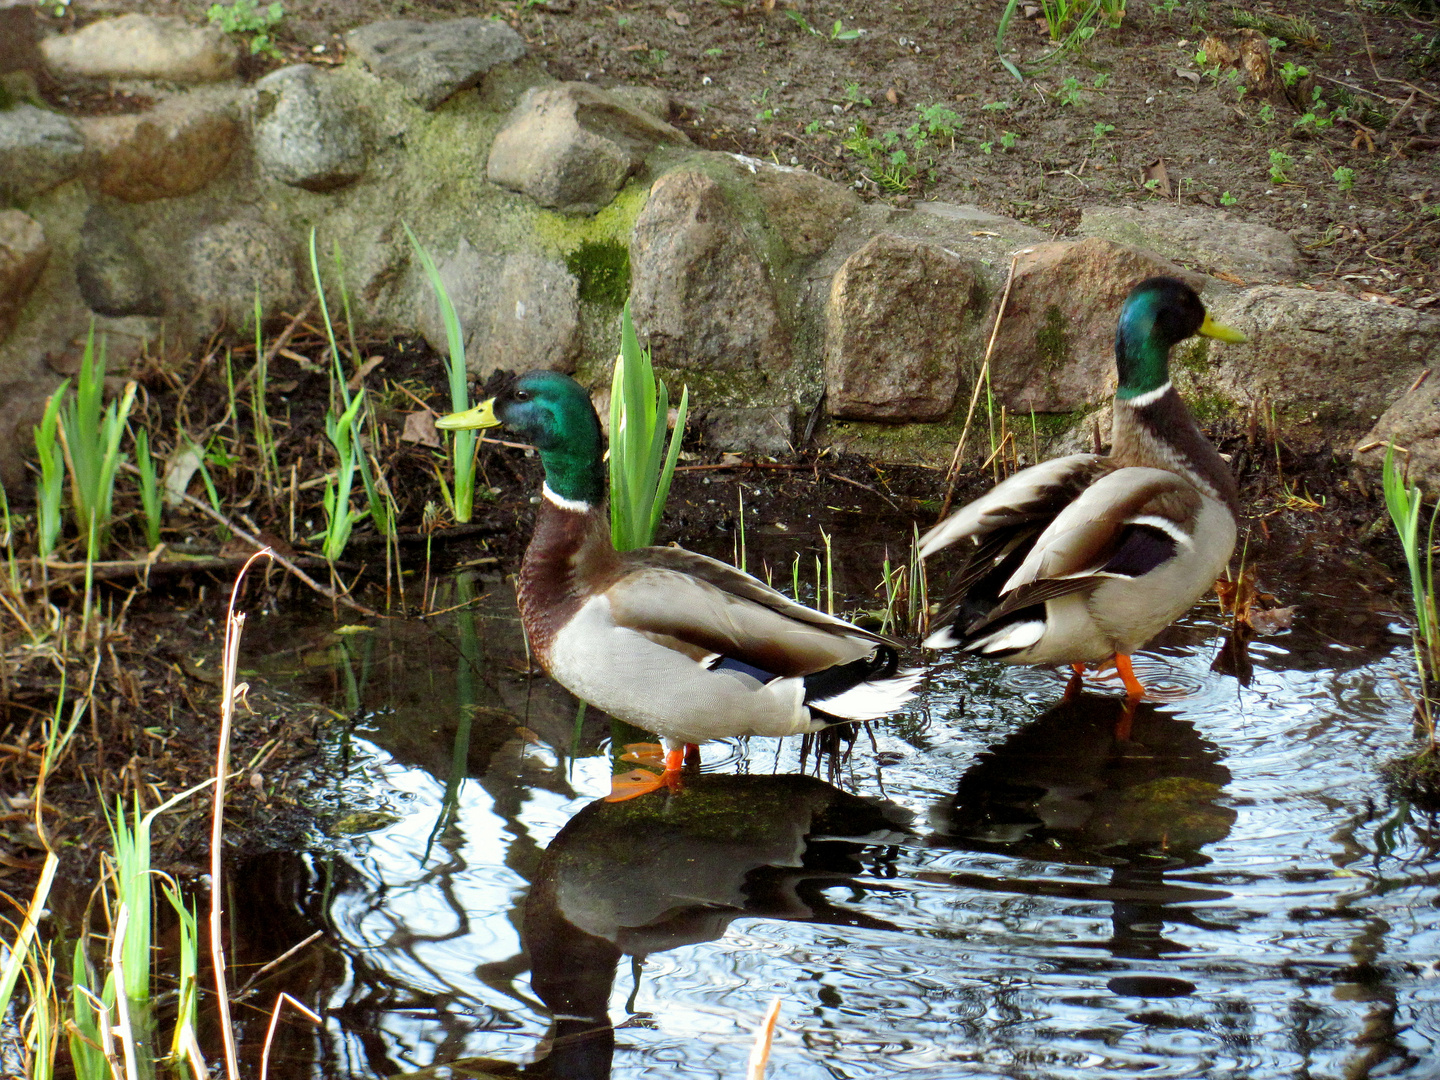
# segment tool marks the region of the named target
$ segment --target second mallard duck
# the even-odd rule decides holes
[[[519,576],[518,603],[531,648],[548,674],[580,698],[629,723],[660,736],[667,744],[666,776],[679,769],[684,745],[738,735],[782,736],[812,732],[839,721],[877,718],[899,707],[910,695],[918,675],[897,672],[897,652],[881,636],[796,602],[731,566],[677,547],[651,547],[620,553],[612,546],[605,496],[602,431],[586,390],[566,375],[540,370],[522,375],[500,394],[469,411],[440,418],[436,426],[447,429],[503,426],[536,446],[546,473],[540,508]]]
[[[1168,379],[1169,352],[1174,345],[1197,333],[1226,342],[1245,342],[1244,334],[1212,322],[1194,289],[1178,279],[1155,276],[1136,285],[1121,308],[1116,339],[1118,381],[1110,455],[1074,454],[1022,470],[930,530],[920,541],[922,558],[962,541],[969,541],[952,597],[926,644],[933,648],[953,647],[1016,664],[1098,664],[1114,662],[1132,699],[1145,694],[1128,659],[1211,588],[1233,553],[1237,530],[1238,498],[1234,477]]]

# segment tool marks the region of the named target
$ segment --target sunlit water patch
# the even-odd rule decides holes
[[[772,1077],[1082,1077],[1096,1072],[1157,1077],[1432,1077],[1440,1066],[1440,856],[1433,824],[1382,798],[1374,766],[1410,738],[1405,640],[1373,624],[1352,639],[1306,628],[1251,646],[1251,685],[1211,671],[1223,630],[1203,613],[1168,632],[1135,666],[1159,698],[1126,716],[1114,681],[1091,680],[1077,694],[1058,673],[980,663],[938,666],[914,706],[860,735],[831,784],[801,757],[799,740],[707,744],[704,770],[680,791],[609,804],[608,722],[527,669],[524,647],[501,586],[473,607],[426,623],[397,621],[343,637],[256,619],[251,636],[269,653],[259,673],[326,700],[339,715],[324,746],[338,807],[366,807],[359,829],[241,871],[253,883],[241,922],[253,928],[246,955],[258,961],[320,927],[328,933],[267,979],[261,996],[287,989],[323,1014],[321,1029],[287,1023],[272,1076],[385,1076],[444,1065],[439,1075],[740,1078],[753,1032],[772,997],[784,1001]],[[472,581],[456,601],[485,591]]]

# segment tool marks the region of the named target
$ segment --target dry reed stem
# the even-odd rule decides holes
[[[237,688],[235,683],[240,641],[246,615],[235,610],[239,592],[250,566],[261,557],[276,558],[271,549],[257,545],[257,549],[237,575],[228,604],[222,663],[221,727],[218,739],[211,836],[210,869],[211,886],[209,920],[210,941],[220,1025],[224,1043],[227,1077],[231,1080],[239,1079],[238,1058],[226,984],[226,962],[222,934],[222,864],[223,816],[226,780],[228,776],[230,738]]]
[[[763,1080],[767,1065],[775,1028],[781,1008],[781,999],[777,996],[772,1002],[757,1032],[747,1066],[746,1080]]]
[[[262,1054],[260,1080],[267,1080],[271,1045],[278,1023],[279,1014],[283,1005],[287,1003],[302,1013],[318,1026],[323,1022],[320,1017],[303,1004],[286,992],[280,992],[272,1009]]]
[[[947,471],[946,493],[936,521],[943,520],[947,514],[952,501],[959,474],[959,467],[971,427],[981,386],[987,382],[991,360],[1012,287],[1015,267],[1020,256],[1033,249],[1026,248],[1012,254],[1006,282],[988,341],[981,368],[977,376],[967,412],[965,423]]]

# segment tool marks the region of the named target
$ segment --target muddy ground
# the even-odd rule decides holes
[[[1433,8],[1415,4],[1287,4],[1253,9],[1249,22],[1278,40],[1276,62],[1309,69],[1304,112],[1285,94],[1264,102],[1195,59],[1205,33],[1234,29],[1233,8],[1199,3],[1134,4],[1118,28],[1106,27],[1020,84],[1005,69],[994,50],[1001,3],[920,2],[788,9],[732,2],[522,3],[291,0],[276,33],[281,59],[254,58],[249,75],[295,60],[339,56],[343,31],[380,17],[494,14],[515,24],[556,77],[658,85],[673,94],[680,122],[700,145],[798,163],[878,198],[971,201],[1066,236],[1084,205],[1161,199],[1163,184],[1145,185],[1146,168],[1163,159],[1171,200],[1223,207],[1241,218],[1290,230],[1306,249],[1310,282],[1421,307],[1433,303],[1440,278],[1440,195],[1434,188],[1440,37]],[[90,866],[102,829],[95,798],[142,791],[147,805],[206,776],[213,754],[221,625],[235,561],[215,571],[150,578],[122,567],[101,587],[112,628],[99,658],[29,647],[18,616],[0,621],[6,665],[0,692],[0,775],[11,792],[26,791],[35,772],[39,719],[52,708],[62,668],[71,688],[94,681],[96,707],[47,790],[51,827],[75,867]],[[663,538],[723,554],[733,535],[742,486],[753,542],[769,550],[814,550],[820,528],[844,535],[862,521],[873,538],[837,588],[860,604],[874,589],[883,556],[903,557],[912,522],[929,525],[946,494],[944,472],[806,454],[727,468],[693,447],[676,482]],[[1379,501],[1355,483],[1344,454],[1295,454],[1272,434],[1229,421],[1212,433],[1241,475],[1250,511],[1246,559],[1280,600],[1341,575],[1358,579],[1391,610],[1401,609],[1389,569],[1400,565]],[[318,328],[302,328],[289,347],[314,363],[275,362],[284,415],[279,459],[290,482],[283,491],[260,486],[246,409],[227,427],[220,352],[144,372],[140,422],[153,431],[207,432],[224,451],[210,466],[231,522],[300,557],[322,517],[322,449],[327,365]],[[514,569],[528,533],[539,466],[520,451],[487,447],[481,458],[484,487],[495,491],[469,526],[447,527],[425,511],[440,500],[432,451],[398,438],[416,396],[443,408],[445,378],[438,359],[415,340],[363,342],[362,355],[384,352],[377,449],[400,504],[403,560],[418,575],[427,548],[437,569],[477,560],[497,577]],[[317,825],[303,794],[330,714],[256,689],[233,758],[247,767],[232,799],[235,844],[252,848],[288,842]],[[38,864],[38,846],[21,796],[0,835],[0,887],[18,892]],[[367,606],[385,606],[384,551],[361,526],[340,572]],[[196,511],[171,515],[164,538],[173,548],[224,560],[245,552]],[[158,863],[181,870],[198,862],[205,840],[200,810],[169,816],[157,828]],[[333,604],[277,571],[254,578],[243,605],[307,604],[327,616]],[[27,592],[20,614],[33,631],[78,602],[74,572],[46,592]],[[179,11],[200,19],[204,3],[151,1],[69,7],[56,24],[73,24],[119,10]],[[1033,61],[1049,49],[1041,24],[1020,12],[1005,39],[1011,62]],[[134,517],[117,527],[117,545],[139,555],[143,547]],[[961,501],[989,480],[967,475],[955,494]],[[253,343],[233,342],[236,365],[253,363]],[[1276,179],[1272,150],[1290,159]]]

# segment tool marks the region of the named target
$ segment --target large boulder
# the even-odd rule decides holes
[[[1390,446],[1394,444],[1396,451],[1395,459],[1411,483],[1419,484],[1432,499],[1440,495],[1440,379],[1430,377],[1411,387],[1389,407],[1357,444],[1355,450],[1356,463],[1377,471],[1381,468]]]
[[[780,372],[792,363],[791,337],[766,263],[718,181],[698,169],[683,168],[664,175],[653,184],[648,201],[636,220],[630,244],[632,282],[630,300],[637,329],[649,342],[658,363],[668,367],[723,371]]]
[[[579,347],[578,283],[563,264],[531,252],[514,252],[504,256],[478,252],[466,239],[461,241],[455,253],[436,266],[465,335],[467,366],[472,376],[483,381],[498,369],[521,372],[542,368],[573,372]],[[420,283],[418,329],[436,351],[448,354],[448,339],[429,280]]]
[[[183,285],[190,297],[189,317],[197,328],[226,324],[238,327],[252,321],[257,294],[264,319],[293,308],[302,295],[292,239],[259,219],[233,218],[195,234],[184,255]]]
[[[100,204],[90,207],[81,230],[75,268],[77,285],[88,307],[98,314],[111,317],[163,315],[165,307],[153,270],[144,258],[128,228],[119,218]]]
[[[109,79],[144,79],[175,83],[197,83],[221,81],[236,75],[238,55],[234,42],[215,25],[193,26],[180,17],[131,14],[95,21],[77,31],[45,38],[41,43],[41,52],[49,68],[58,76]]]
[[[433,109],[456,93],[475,86],[495,66],[524,57],[527,47],[517,32],[503,22],[491,18],[469,17],[428,23],[411,20],[385,20],[354,29],[346,35],[346,46],[375,74],[398,83],[412,99],[426,109]]]
[[[853,190],[803,169],[783,166],[740,155],[733,155],[753,176],[752,189],[762,205],[766,219],[793,253],[803,256],[819,255],[828,249],[842,226],[861,207],[861,200]]]
[[[985,309],[978,266],[936,244],[881,233],[845,260],[833,279],[826,313],[825,366],[828,411],[843,419],[898,421],[935,420],[945,416],[955,404],[968,327]]]
[[[1274,286],[1259,286],[1206,299],[1214,317],[1247,333],[1250,342],[1214,351],[1213,379],[1218,388],[1240,405],[1274,406],[1291,422],[1316,421],[1313,430],[1364,432],[1425,369],[1440,366],[1440,316],[1397,306],[1364,301],[1340,293]]]
[[[280,182],[317,192],[329,192],[354,181],[365,172],[366,156],[357,115],[324,72],[309,64],[297,64],[272,72],[257,82],[254,88],[253,143],[256,156],[265,172]]]
[[[1082,236],[1099,237],[1147,250],[1168,259],[1191,264],[1204,271],[1225,273],[1249,282],[1295,281],[1300,275],[1301,255],[1296,242],[1286,233],[1271,227],[1235,220],[1228,212],[1184,209],[1166,204],[1141,206],[1084,208],[1079,231]]]
[[[21,211],[12,209],[0,211],[0,342],[4,341],[16,327],[21,311],[34,289],[50,255],[50,245],[40,224]]]
[[[1114,345],[1117,319],[1121,303],[1136,283],[1158,273],[1184,278],[1200,289],[1207,281],[1149,252],[1094,237],[1076,242],[1050,242],[1023,249],[1015,263],[1010,294],[996,335],[990,375],[993,392],[1013,412],[1066,412],[1100,403],[1113,395],[1116,383]]]
[[[543,206],[574,214],[594,213],[609,202],[659,144],[688,145],[688,137],[664,121],[634,108],[621,99],[587,83],[572,82],[531,88],[521,98],[492,142],[486,170],[490,182],[525,194]]]
[[[199,91],[168,98],[145,113],[84,118],[80,123],[88,144],[96,152],[95,179],[102,193],[131,203],[191,194],[222,174],[241,135],[232,92],[203,93]]]
[[[67,117],[24,103],[0,111],[0,199],[20,201],[49,190],[77,175],[83,162],[85,146],[82,136]]]

